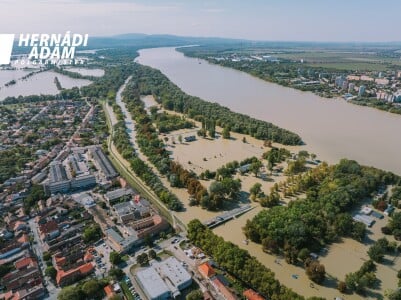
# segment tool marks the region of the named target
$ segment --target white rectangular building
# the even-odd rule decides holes
[[[146,295],[149,300],[160,300],[169,299],[171,294],[170,290],[166,284],[160,276],[153,267],[149,267],[136,273],[136,278],[138,283],[143,291]]]
[[[191,275],[187,271],[175,257],[169,257],[169,258],[159,263],[154,263],[154,267],[159,274],[160,274],[162,278],[167,278],[166,283],[169,287],[172,293],[173,297],[180,295],[180,291],[186,288],[191,285],[192,281]]]
[[[180,292],[192,284],[192,280],[191,276],[185,268],[180,263],[175,257],[171,257],[161,262],[156,262],[152,264],[152,266],[140,271],[136,274],[137,280],[142,289],[150,300],[160,300],[164,299],[175,298],[181,294]]]

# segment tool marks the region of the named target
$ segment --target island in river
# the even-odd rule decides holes
[[[268,121],[299,134],[307,145],[309,150],[330,163],[336,163],[342,158],[354,159],[362,164],[371,166],[401,174],[401,163],[399,159],[399,149],[401,149],[401,139],[397,138],[401,127],[401,116],[365,107],[350,105],[339,99],[326,99],[308,92],[303,92],[264,81],[242,72],[212,64],[204,61],[200,65],[197,59],[186,57],[181,53],[170,47],[139,50],[140,56],[136,59],[139,63],[159,69],[185,92],[212,102],[216,102],[233,110],[259,119]]]

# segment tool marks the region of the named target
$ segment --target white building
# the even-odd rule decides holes
[[[96,185],[96,178],[95,176],[91,174],[86,174],[88,175],[84,175],[76,177],[72,179],[71,180],[71,189],[79,189],[84,188],[91,187]]]
[[[120,199],[125,198],[130,199],[134,192],[132,189],[128,188],[121,188],[114,190],[110,191],[105,194],[105,198],[109,203],[120,200]]]
[[[145,294],[149,300],[160,300],[169,299],[171,294],[170,290],[167,286],[163,280],[153,267],[150,267],[143,270],[137,272],[136,277],[138,283]]]
[[[174,298],[182,294],[179,292],[192,285],[192,280],[191,276],[175,257],[171,257],[161,262],[156,262],[152,264],[152,266],[140,271],[136,273],[137,280],[143,291],[150,300],[160,300]]]
[[[165,282],[169,288],[174,298],[180,295],[180,291],[190,286],[192,282],[191,276],[186,270],[179,262],[176,258],[170,256],[169,258],[159,263],[155,263],[153,266],[158,273],[159,273],[162,278],[166,278]]]

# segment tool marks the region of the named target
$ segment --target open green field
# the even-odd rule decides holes
[[[305,65],[312,67],[319,68],[324,68],[340,70],[361,71],[383,71],[390,70],[392,69],[391,65],[386,64],[363,62],[326,62],[328,63],[323,62],[319,62],[317,63],[306,63]]]
[[[401,59],[394,57],[387,57],[374,52],[358,52],[346,51],[342,52],[336,51],[317,51],[309,50],[311,51],[284,53],[275,54],[277,57],[287,59],[299,61],[303,59],[306,65],[313,67],[329,68],[341,70],[355,70],[378,71],[384,71],[394,69],[401,65]]]
[[[181,49],[182,52],[187,53],[193,56],[226,56],[235,55],[239,56],[258,55],[271,55],[285,60],[296,61],[298,62],[303,60],[305,65],[318,68],[324,68],[336,70],[367,71],[378,71],[397,70],[401,69],[401,50],[399,45],[374,45],[368,44],[364,45],[344,44],[296,44],[274,44],[269,45],[258,45],[240,44],[233,46],[209,46]]]

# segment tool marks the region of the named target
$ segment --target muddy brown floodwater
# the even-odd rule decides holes
[[[401,162],[399,154],[401,147],[401,116],[366,107],[349,104],[340,99],[326,99],[308,92],[300,91],[264,81],[239,71],[211,64],[205,61],[200,64],[198,59],[189,58],[172,48],[156,48],[140,50],[140,56],[136,59],[139,63],[159,69],[172,81],[188,94],[201,97],[206,100],[216,102],[233,110],[270,122],[299,134],[307,144],[308,151],[315,153],[322,159],[334,164],[341,158],[354,159],[363,164],[370,165],[401,174]]]
[[[401,147],[401,116],[365,107],[349,104],[340,99],[326,99],[307,92],[303,92],[266,82],[242,72],[186,57],[172,47],[141,50],[138,62],[161,70],[167,77],[187,93],[228,107],[233,110],[264,120],[298,133],[307,144],[304,148],[310,152],[317,154],[319,159],[334,163],[343,158],[354,159],[363,164],[373,166],[401,174],[401,162],[399,154]],[[286,264],[284,260],[264,253],[260,246],[251,242],[245,244],[242,229],[247,221],[263,209],[256,203],[251,203],[255,208],[249,212],[212,230],[217,234],[245,249],[274,272],[281,282],[304,296],[321,296],[331,299],[338,297],[345,299],[377,299],[384,290],[397,287],[396,271],[401,267],[401,261],[391,257],[393,265],[379,265],[376,274],[381,283],[380,290],[371,290],[365,298],[356,294],[342,296],[335,287],[335,280],[326,279],[326,286],[315,285],[311,286],[303,268]],[[221,163],[253,154],[259,154],[261,141],[251,141],[256,147],[252,149],[239,144],[229,147],[229,141],[216,141],[212,143],[205,141],[198,141],[191,145],[179,145],[172,149],[174,159],[178,160],[188,168],[198,172],[203,168],[221,167]],[[341,243],[336,243],[328,247],[328,253],[320,259],[326,267],[326,273],[343,281],[346,273],[357,271],[367,258],[366,252],[369,246],[345,238]],[[191,219],[197,217],[204,221],[217,213],[207,212],[198,207],[189,207],[179,217],[186,223]],[[369,230],[369,237],[375,240],[381,235],[380,228],[389,221],[387,217]],[[251,177],[241,179],[245,191],[256,181]],[[198,159],[205,156],[209,158],[206,163]],[[192,133],[183,131],[177,134],[187,135]],[[263,189],[268,192],[269,183]],[[202,155],[191,155],[200,151]],[[218,157],[221,152],[224,157]],[[191,159],[191,164],[186,163]]]

